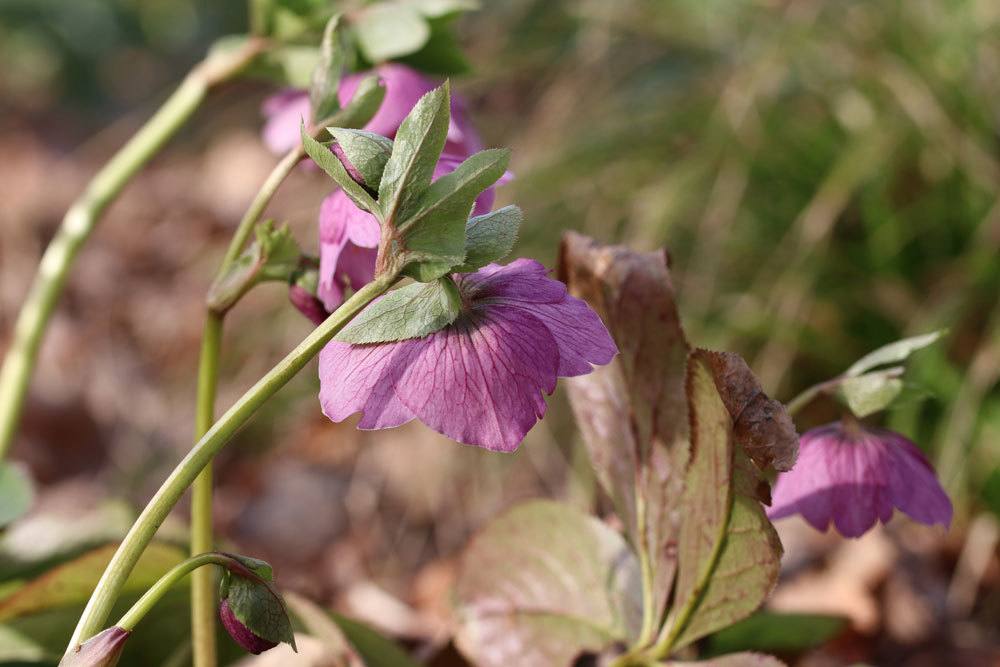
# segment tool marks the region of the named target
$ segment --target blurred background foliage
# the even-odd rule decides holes
[[[912,397],[883,418],[928,451],[957,507],[950,560],[956,560],[966,525],[981,511],[1000,513],[1000,4],[995,0],[488,0],[458,25],[473,70],[456,82],[490,145],[510,145],[517,179],[501,191],[500,203],[517,202],[527,213],[518,252],[554,265],[563,229],[647,249],[668,247],[689,336],[696,344],[742,352],[772,395],[787,400],[806,386],[839,373],[867,351],[903,336],[947,328],[946,340],[916,355],[908,375]],[[129,191],[87,249],[48,342],[18,451],[45,484],[96,472],[118,495],[141,500],[156,485],[189,441],[201,298],[233,225],[273,160],[258,143],[259,103],[271,88],[246,81],[223,90]],[[516,456],[500,457],[441,443],[418,427],[373,436],[325,423],[315,406],[316,373],[305,373],[268,406],[221,460],[219,521],[228,537],[292,564],[282,580],[300,589],[311,585],[304,563],[323,571],[331,597],[361,569],[382,581],[423,569],[411,602],[437,581],[428,563],[450,556],[495,508],[523,495],[560,494],[587,501],[594,489],[575,450],[573,428],[561,398]],[[0,333],[7,334],[42,246],[85,178],[159,102],[218,35],[246,30],[244,3],[185,0],[4,0],[0,10],[0,183]],[[260,290],[235,312],[226,351],[224,406],[308,330],[275,290]],[[308,248],[325,182],[304,172],[275,200],[274,214],[288,220]],[[271,492],[284,484],[307,496],[322,544],[374,530],[358,545],[290,554],[303,539]],[[799,421],[803,428],[837,417],[835,406],[819,401]],[[420,484],[391,452],[426,461]],[[1000,617],[1000,597],[994,592],[987,619]],[[363,522],[380,511],[387,524]],[[257,464],[281,461],[264,474]]]

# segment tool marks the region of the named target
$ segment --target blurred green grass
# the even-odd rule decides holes
[[[553,263],[561,231],[571,229],[642,248],[669,247],[690,338],[700,345],[741,351],[772,393],[786,399],[807,385],[838,373],[866,351],[903,336],[947,327],[948,341],[918,355],[908,378],[932,397],[907,403],[887,416],[886,423],[912,437],[936,459],[943,482],[966,512],[997,494],[982,492],[1000,462],[1000,287],[1000,5],[993,0],[615,0],[485,0],[483,11],[463,21],[461,32],[476,72],[461,84],[490,143],[513,145],[516,180],[502,195],[527,211],[519,251]],[[0,53],[10,65],[0,77],[8,111],[70,119],[81,138],[163,89],[197,59],[212,36],[243,28],[243,3],[148,2],[12,2],[0,6]],[[149,75],[138,81],[122,74],[122,59],[140,57]],[[821,404],[803,418],[805,424],[836,416]]]

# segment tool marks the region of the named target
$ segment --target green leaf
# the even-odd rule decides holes
[[[369,6],[358,12],[354,19],[354,28],[361,50],[367,59],[375,64],[416,52],[427,43],[430,36],[430,28],[427,22],[417,9],[408,3],[392,2],[383,2]]]
[[[386,638],[368,626],[355,620],[333,613],[332,617],[363,660],[367,667],[420,667],[419,663],[414,660],[394,642]]]
[[[350,176],[341,162],[328,147],[310,136],[303,125],[300,132],[304,148],[308,156],[336,182],[356,205],[363,210],[373,213],[377,218],[380,214],[378,206],[370,194]]]
[[[247,556],[235,554],[225,554],[232,557],[257,576],[267,582],[273,582],[273,569],[271,565],[263,560]]]
[[[516,206],[507,206],[486,214],[469,219],[466,227],[465,258],[464,263],[455,268],[455,272],[471,272],[504,258],[512,251],[523,216],[521,210]]]
[[[469,661],[481,667],[547,667],[570,664],[582,651],[598,651],[615,643],[635,639],[641,614],[637,558],[618,533],[602,522],[571,507],[551,501],[533,501],[519,505],[491,522],[475,537],[461,558],[456,586],[458,628],[455,643]]]
[[[321,43],[319,60],[312,74],[310,93],[310,103],[313,121],[318,121],[330,116],[340,109],[338,93],[341,74],[345,64],[345,49],[340,28],[340,15],[333,15],[325,26],[323,38]]]
[[[424,337],[443,328],[455,320],[461,309],[461,298],[455,285],[449,277],[426,283],[414,283],[392,291],[368,306],[334,337],[336,341],[357,344],[378,343]]]
[[[312,83],[313,74],[322,59],[319,49],[314,46],[308,46],[293,44],[282,44],[269,50],[262,56],[258,65],[249,69],[249,74],[263,77],[283,85],[294,88],[307,89]]]
[[[256,635],[272,642],[284,642],[295,648],[295,641],[290,621],[282,599],[270,584],[262,579],[252,579],[234,573],[230,578],[226,599],[235,616]]]
[[[369,190],[377,191],[387,162],[391,154],[393,145],[392,140],[377,134],[363,130],[339,128],[327,128],[335,141],[343,151],[349,163],[361,176],[363,181],[362,185]]]
[[[440,275],[464,261],[466,250],[466,227],[476,197],[504,174],[511,154],[508,149],[493,149],[477,153],[467,159],[453,171],[437,179],[426,189],[409,216],[397,226],[397,232],[402,241],[405,263],[431,262],[436,265],[429,277]]]
[[[394,140],[392,153],[386,165],[379,188],[379,201],[386,223],[394,227],[399,220],[406,220],[412,206],[421,196],[430,184],[433,173],[446,141],[450,115],[450,97],[448,82],[440,87],[426,94],[421,98],[402,122]]]
[[[48,571],[0,599],[0,622],[50,609],[83,604],[87,601],[116,549],[116,545],[108,545],[88,552]],[[171,568],[184,560],[188,556],[184,550],[166,544],[153,542],[144,552],[123,588],[122,595],[144,592]]]
[[[585,376],[568,379],[569,398],[599,482],[608,493],[633,545],[643,545],[652,558],[655,604],[658,617],[664,609],[676,568],[676,549],[665,549],[662,545],[676,543],[682,513],[678,510],[689,453],[687,403],[684,391],[688,345],[682,330],[665,252],[638,253],[623,246],[602,246],[583,236],[571,232],[563,237],[558,274],[573,296],[584,299],[606,323],[621,353],[610,363]],[[645,501],[646,511],[641,514],[637,508],[637,484]]]
[[[871,372],[858,376],[847,377],[838,385],[838,395],[847,405],[855,416],[864,417],[889,407],[900,395],[904,388],[904,384],[900,377],[905,369],[901,365],[884,370]]]
[[[361,128],[370,121],[378,110],[385,96],[386,92],[384,81],[377,75],[370,75],[360,81],[354,95],[347,106],[328,119],[326,124],[342,128]]]
[[[931,333],[899,340],[877,349],[858,360],[844,374],[850,377],[859,376],[875,368],[886,365],[899,364],[907,360],[911,354],[934,343],[945,333],[942,329]]]
[[[402,62],[421,71],[442,76],[451,76],[468,72],[471,68],[459,41],[452,28],[454,14],[439,18],[428,19],[431,31],[431,35],[424,47],[415,53],[398,59]]]
[[[674,606],[668,619],[671,648],[675,650],[751,614],[761,605],[776,583],[782,551],[780,541],[757,499],[764,478],[743,450],[735,446],[732,418],[717,388],[710,352],[699,350],[691,354],[688,365],[687,394],[690,408],[692,459],[685,478],[684,514],[679,541],[679,566]]]
[[[3,528],[22,516],[30,509],[34,501],[34,489],[32,481],[24,467],[10,462],[0,461],[0,528]]]
[[[755,651],[786,653],[797,653],[817,647],[838,635],[846,627],[846,618],[829,615],[759,612],[738,623],[720,630],[707,639],[707,650],[709,655],[718,655],[750,650]]]

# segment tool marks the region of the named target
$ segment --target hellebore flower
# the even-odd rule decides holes
[[[949,526],[952,516],[952,505],[936,478],[931,465],[916,445],[901,435],[887,430],[869,429],[853,421],[849,423],[835,423],[811,430],[801,436],[798,462],[792,470],[778,477],[768,515],[772,520],[799,513],[817,530],[826,530],[831,522],[844,537],[859,537],[880,521],[886,523],[892,518],[894,507],[923,524]]]
[[[514,451],[528,431],[547,410],[543,395],[553,393],[557,378],[591,373],[594,364],[607,364],[618,350],[599,317],[582,301],[567,294],[564,284],[549,278],[544,267],[534,260],[519,259],[506,266],[491,264],[475,273],[454,276],[463,304],[457,319],[440,331],[421,338],[386,343],[357,345],[333,341],[320,352],[320,400],[324,412],[331,420],[340,422],[355,412],[362,412],[359,429],[379,429],[399,426],[415,418],[456,441],[500,451]]]
[[[219,613],[222,624],[233,640],[245,650],[256,655],[275,647],[277,643],[263,638],[257,635],[238,619],[229,605],[227,598],[220,602]]]

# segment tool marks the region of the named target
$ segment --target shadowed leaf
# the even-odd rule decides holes
[[[600,483],[611,498],[633,544],[645,543],[654,560],[655,601],[658,611],[663,609],[673,579],[680,514],[677,510],[688,453],[688,423],[684,381],[688,349],[676,307],[672,282],[664,252],[638,253],[621,246],[602,246],[583,236],[569,232],[562,241],[559,275],[572,295],[584,299],[602,318],[621,351],[614,361],[585,376],[568,379],[569,397]],[[644,490],[646,522],[640,525],[636,500],[637,483]]]
[[[846,618],[826,615],[761,612],[751,616],[740,622],[716,632],[707,641],[707,650],[712,654],[726,654],[744,650],[772,651],[781,653],[800,652],[816,647],[838,635],[846,627]]]
[[[462,557],[456,590],[458,613],[457,645],[464,655],[479,667],[546,667],[568,665],[583,651],[598,651],[612,644],[634,638],[640,614],[637,564],[633,553],[615,530],[571,507],[550,501],[534,501],[520,505],[495,520],[476,536]]]

